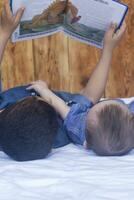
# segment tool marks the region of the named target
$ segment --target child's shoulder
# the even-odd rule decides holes
[[[88,107],[92,107],[93,105],[93,103],[83,95],[79,93],[73,93],[62,91],[54,91],[55,94],[61,98],[68,104],[70,104],[77,103],[86,105]]]

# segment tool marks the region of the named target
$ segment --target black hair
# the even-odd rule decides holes
[[[22,100],[4,110],[0,115],[0,142],[2,149],[6,154],[12,158],[17,161],[24,161],[40,159],[44,158],[48,155],[52,148],[57,132],[58,126],[57,115],[54,109],[49,105],[45,102],[36,97],[29,97]]]

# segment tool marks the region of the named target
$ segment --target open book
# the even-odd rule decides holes
[[[13,13],[15,13],[19,7],[23,5],[26,8],[20,24],[18,28],[15,31],[12,36],[12,40],[13,42],[21,40],[30,39],[46,36],[53,34],[59,31],[62,31],[71,37],[82,41],[89,44],[102,48],[103,46],[103,40],[105,32],[109,26],[111,22],[116,22],[119,28],[123,21],[128,10],[128,6],[113,0],[11,0],[10,2]]]

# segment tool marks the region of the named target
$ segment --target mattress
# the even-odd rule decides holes
[[[101,157],[97,156],[91,151],[86,151],[82,146],[70,144],[67,146],[53,150],[51,154],[47,158],[43,160],[32,161],[28,162],[16,162],[10,159],[7,155],[0,151],[0,200],[134,200],[134,150],[127,155],[119,157]],[[124,98],[125,102],[129,102],[134,99],[134,98],[130,98],[125,100]]]

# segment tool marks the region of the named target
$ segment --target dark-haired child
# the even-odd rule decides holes
[[[55,109],[60,116],[58,124],[59,127],[57,133],[57,137],[54,142],[53,147],[63,146],[69,143],[70,141],[76,144],[80,144],[88,149],[92,149],[99,155],[105,155],[110,156],[119,155],[123,155],[129,152],[133,147],[133,134],[134,126],[133,107],[133,103],[127,106],[118,100],[111,100],[99,102],[104,92],[107,80],[114,48],[115,48],[123,35],[125,31],[126,27],[125,22],[117,32],[115,32],[116,26],[112,24],[105,35],[104,44],[100,60],[92,74],[85,88],[78,94],[74,94],[63,92],[54,92],[50,90],[45,82],[39,81],[32,83],[29,87],[25,86],[14,88],[0,94],[1,99],[0,110],[5,109],[2,113],[6,112],[6,108],[10,106],[18,101],[23,98],[34,94],[38,94],[42,99]],[[18,24],[23,12],[23,9],[19,10],[16,16],[12,16],[8,3],[5,4],[5,12],[0,21],[5,20],[0,25],[0,62],[3,55],[4,49],[9,37]],[[16,136],[17,138],[17,131]]]

